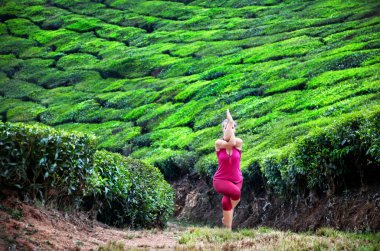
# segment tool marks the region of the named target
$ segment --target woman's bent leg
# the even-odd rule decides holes
[[[233,195],[231,195],[231,199],[232,211],[240,201],[241,192],[240,193],[239,191],[239,196],[233,197]],[[241,190],[243,182],[243,181],[240,182],[235,185],[240,189],[238,190],[242,191]]]
[[[242,184],[242,182],[235,184],[233,182],[226,180],[219,180],[217,179],[213,181],[213,183],[214,189],[219,193],[223,195],[228,196],[233,200],[239,200],[240,198],[241,193],[240,191]],[[225,205],[226,210],[230,210],[233,208],[231,207],[230,209],[229,202],[226,202]],[[223,205],[224,204],[222,200],[222,207]]]
[[[230,196],[226,195],[223,195],[222,200],[222,206],[223,210],[226,210],[227,211],[232,209],[233,208],[233,204],[232,206]]]

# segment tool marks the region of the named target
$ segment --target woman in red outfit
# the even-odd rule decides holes
[[[218,161],[218,169],[213,177],[213,184],[215,191],[223,195],[222,202],[223,216],[222,221],[226,228],[232,230],[233,213],[234,209],[240,200],[242,184],[243,184],[243,177],[240,168],[240,161],[243,141],[239,138],[235,138],[236,124],[233,120],[229,110],[227,110],[227,119],[223,121],[222,126],[223,134],[223,138],[215,141],[215,148]]]

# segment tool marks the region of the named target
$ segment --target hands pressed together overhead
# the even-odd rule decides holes
[[[242,143],[243,143],[242,139],[238,138],[235,137],[236,124],[231,115],[229,110],[227,109],[226,113],[226,117],[228,117],[223,121],[222,125],[223,137],[221,140],[220,138],[215,141],[215,150],[218,151],[221,149],[230,149],[234,146],[236,148],[241,151],[242,149]]]
[[[228,122],[233,124],[233,119],[229,111],[229,109],[227,109],[226,115]]]
[[[224,133],[224,138],[227,142],[231,142],[234,146],[236,143],[236,141],[234,133],[234,122],[232,117],[229,111],[229,109],[227,109],[226,114],[227,118],[227,122],[226,129]]]

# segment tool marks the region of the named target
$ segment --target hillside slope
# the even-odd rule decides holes
[[[221,136],[220,124],[228,107],[239,125],[236,133],[244,140],[244,153],[242,157],[242,169],[257,168],[262,172],[268,172],[262,166],[268,159],[292,151],[299,138],[316,132],[339,121],[349,121],[359,116],[380,112],[380,37],[380,1],[291,1],[269,0],[247,1],[115,1],[110,0],[90,1],[67,1],[57,0],[9,1],[5,0],[0,8],[0,111],[3,121],[39,122],[61,128],[95,133],[100,139],[99,147],[148,161],[161,168],[168,179],[194,168],[199,174],[212,175],[217,163],[213,147],[213,140]]]

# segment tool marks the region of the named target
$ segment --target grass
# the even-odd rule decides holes
[[[238,229],[232,231],[222,228],[217,227],[213,228],[205,226],[186,224],[188,223],[177,222],[179,225],[174,230],[170,228],[164,231],[164,233],[175,233],[176,244],[171,247],[167,247],[173,250],[290,250],[371,250],[375,251],[380,249],[380,233],[362,233],[342,231],[324,227],[320,228],[315,231],[301,232],[282,231],[267,227],[248,228]],[[97,250],[109,251],[114,250],[142,250],[149,249],[150,245],[143,247],[132,247],[122,240],[117,241],[113,240],[97,248]],[[126,237],[127,241],[137,237],[131,233]],[[156,231],[148,231],[146,236],[156,234]],[[151,243],[152,248],[157,243]]]
[[[105,245],[101,245],[97,250],[98,251],[121,251],[125,250],[125,244],[121,241],[108,241]]]
[[[323,228],[319,229],[315,232],[293,233],[295,232],[276,230],[264,227],[260,227],[253,229],[241,229],[231,232],[225,229],[203,227],[201,228],[191,228],[182,234],[177,242],[181,245],[176,246],[175,250],[379,250],[380,242],[380,235],[377,233],[369,233],[361,234],[357,233],[345,232],[328,228]]]

